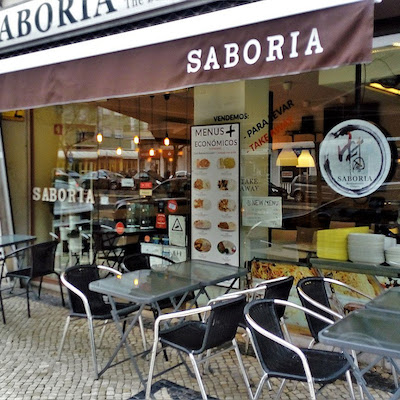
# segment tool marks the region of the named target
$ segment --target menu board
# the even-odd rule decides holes
[[[282,226],[282,198],[277,196],[259,197],[251,197],[243,196],[242,200],[243,202],[243,212],[242,225],[251,227],[255,225],[264,227],[281,228]]]
[[[192,259],[206,260],[235,266],[239,266],[239,213],[240,209],[239,198],[239,139],[240,127],[239,123],[218,125],[196,126],[191,127],[192,151],[192,195],[191,200],[192,216],[191,237]]]

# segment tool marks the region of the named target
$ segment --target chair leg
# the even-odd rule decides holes
[[[6,324],[6,321],[4,307],[3,301],[2,297],[1,288],[0,286],[0,306],[2,313],[3,323]]]
[[[94,371],[94,375],[96,380],[99,378],[97,364],[96,350],[95,343],[94,332],[93,321],[91,318],[87,318],[88,322],[89,335],[91,348],[93,365]]]
[[[283,391],[286,385],[287,380],[285,379],[283,379],[276,396],[275,399],[279,399],[280,398]]]
[[[191,354],[189,354],[189,357],[193,367],[195,374],[200,390],[202,397],[203,400],[207,400],[207,395],[205,391],[204,385],[202,381],[200,372],[196,362],[195,357]]]
[[[268,374],[264,374],[260,381],[260,382],[256,390],[256,392],[253,398],[253,400],[258,400],[262,392],[263,387],[265,382],[268,378]],[[279,391],[278,394],[279,396]]]
[[[60,292],[62,302],[62,306],[65,307],[65,302],[62,286],[60,275],[57,273],[58,280],[59,284]]]
[[[60,345],[59,346],[57,359],[60,360],[61,354],[64,344],[66,336],[69,326],[71,317],[69,315],[66,320],[66,321],[63,332]]]
[[[146,391],[145,398],[149,400],[151,395],[152,379],[154,371],[155,361],[157,353],[158,342],[158,338],[157,336],[154,340],[151,356],[149,371],[147,383],[146,387]]]
[[[243,362],[239,348],[236,339],[233,339],[232,342],[238,361],[240,369],[241,372],[244,380],[247,391],[248,391],[249,399],[252,399],[253,396],[252,393],[249,380],[245,370]]]
[[[352,400],[355,400],[355,395],[352,383],[351,374],[350,375],[350,370],[348,370],[345,375],[346,375],[346,379],[349,387],[350,395]]]
[[[41,293],[42,284],[43,280],[43,276],[41,277],[40,278],[40,279],[38,291],[38,299],[40,299]]]
[[[28,315],[29,319],[31,317],[30,308],[29,295],[30,281],[28,281],[26,285],[26,293],[27,305]]]
[[[351,352],[354,362],[354,363],[358,369],[358,361],[357,354],[354,350]],[[363,400],[364,400],[364,392],[361,384],[357,383],[359,389],[360,395],[360,399]]]

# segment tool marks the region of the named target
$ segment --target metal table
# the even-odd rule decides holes
[[[400,358],[400,330],[397,328],[399,320],[399,315],[392,312],[385,312],[369,309],[354,311],[341,320],[337,321],[335,324],[324,329],[319,334],[319,339],[321,343],[332,346],[341,348],[352,367],[354,375],[369,399],[373,400],[373,396],[369,392],[363,375],[382,358],[386,357],[390,359],[397,373],[400,371],[393,359]],[[377,355],[379,357],[362,370],[355,364],[351,355],[351,350],[360,351]],[[398,388],[391,398],[392,400],[400,398],[400,388]]]
[[[239,278],[246,275],[247,271],[245,268],[239,268],[227,265],[200,260],[188,260],[183,262],[172,264],[167,267],[167,272],[176,276],[189,277],[200,282],[201,285],[199,294],[204,293],[209,300],[210,297],[206,290],[207,286],[212,286],[224,283],[227,283],[226,293],[230,290]]]
[[[35,240],[36,238],[35,236],[19,234],[15,234],[13,235],[6,235],[0,236],[0,247],[5,247],[13,245],[15,245],[23,243],[27,243]]]
[[[37,237],[30,235],[18,234],[14,234],[12,235],[6,235],[0,236],[0,248],[3,248],[12,246],[16,246],[20,244],[27,243],[34,241]],[[10,256],[3,251],[3,255],[1,256],[0,257],[0,261],[2,264],[1,272],[0,277],[0,283],[4,273],[8,271],[4,271],[6,267],[5,262]]]
[[[140,270],[122,274],[117,277],[110,277],[89,283],[90,290],[103,294],[108,295],[112,308],[112,315],[121,336],[121,340],[106,365],[99,373],[99,377],[109,368],[114,365],[113,361],[121,348],[125,347],[143,385],[145,388],[145,381],[135,359],[139,354],[134,355],[132,350],[127,340],[128,335],[133,328],[146,305],[156,304],[160,301],[169,298],[174,305],[174,297],[183,296],[175,308],[179,308],[188,293],[196,290],[205,291],[206,286],[213,285],[231,279],[237,279],[246,274],[246,270],[242,268],[231,267],[209,262],[193,260],[170,265],[164,271],[146,270]],[[140,309],[124,332],[118,316],[114,298],[123,299],[140,305]]]
[[[365,308],[373,310],[383,312],[396,313],[400,318],[400,287],[393,287],[387,290],[386,290],[372,300],[365,304]]]

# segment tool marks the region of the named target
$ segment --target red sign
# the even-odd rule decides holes
[[[174,200],[169,200],[167,204],[167,208],[171,213],[175,213],[177,211],[178,207],[177,202]]]
[[[158,229],[165,229],[167,228],[166,215],[162,213],[158,213],[156,217],[156,223],[155,227]]]
[[[117,233],[121,235],[122,234],[124,233],[125,227],[123,223],[121,222],[119,222],[117,223],[115,228]]]
[[[152,189],[152,182],[140,182],[140,189]]]

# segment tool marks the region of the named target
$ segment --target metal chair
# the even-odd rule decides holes
[[[206,362],[210,357],[214,357],[222,351],[220,351],[206,357],[201,358],[202,355],[212,349],[215,350],[230,342],[232,345],[227,349],[221,350],[224,351],[234,349],[238,360],[239,366],[245,382],[250,397],[251,395],[250,385],[243,364],[235,337],[238,325],[246,299],[244,295],[233,298],[215,300],[211,300],[208,305],[203,307],[162,315],[158,317],[155,323],[154,334],[154,342],[152,352],[146,391],[146,399],[150,398],[152,382],[158,345],[160,343],[164,346],[169,346],[188,355],[192,365],[201,393],[203,399],[207,399],[199,368],[199,364]],[[170,321],[176,318],[182,318],[202,314],[209,313],[207,318],[202,321],[194,320],[184,320],[172,327],[160,330],[160,324]],[[167,369],[169,370],[178,366],[184,363],[189,370],[187,365],[182,358],[182,362]],[[156,375],[157,376],[161,375],[164,371]]]
[[[372,298],[368,295],[351,286],[344,283],[338,280],[326,277],[307,277],[299,280],[297,284],[297,290],[302,306],[308,309],[318,313],[332,322],[343,318],[345,314],[344,306],[340,308],[338,303],[333,301],[334,293],[334,287],[335,285],[357,294],[366,299],[371,300]],[[329,325],[329,324],[306,313],[306,320],[313,339],[310,342],[308,347],[311,348],[319,342],[318,333],[323,329]],[[398,386],[398,378],[396,370],[392,366],[392,371],[396,388]],[[352,354],[355,364],[358,365],[358,361],[356,352],[352,350]],[[358,385],[360,393],[361,399],[364,399],[362,388]],[[332,301],[336,306],[336,312],[333,307]]]
[[[103,321],[105,322],[101,325],[105,328],[107,322],[113,319],[111,312],[112,308],[110,304],[105,301],[103,295],[89,290],[89,283],[96,280],[100,279],[100,271],[104,271],[108,274],[120,275],[120,272],[109,267],[98,265],[77,265],[68,268],[61,276],[62,283],[67,287],[68,291],[70,307],[70,313],[67,318],[62,337],[58,352],[58,360],[60,358],[71,319],[72,318],[86,318],[88,322],[89,335],[95,379],[98,379],[99,375],[97,361],[95,340],[94,333],[94,320]],[[118,308],[118,316],[122,318],[127,318],[133,313],[139,310],[139,305],[125,304],[117,304]],[[143,342],[143,345],[146,351],[146,344],[143,325],[141,317],[139,315],[139,324]],[[99,339],[101,341],[104,331],[104,328]]]
[[[355,400],[350,373],[350,364],[342,353],[313,349],[306,349],[300,348],[285,340],[279,321],[277,307],[292,307],[330,324],[330,320],[314,312],[303,307],[287,301],[276,299],[260,299],[247,304],[245,308],[245,316],[253,346],[263,371],[261,379],[254,396],[255,400],[260,397],[264,384],[268,378],[274,377],[283,379],[276,398],[279,399],[287,380],[307,382],[311,400],[315,400],[318,392],[327,384],[332,383],[342,376],[346,375],[351,398]],[[316,392],[313,384],[318,384],[322,387]]]
[[[233,294],[245,294],[247,298],[247,303],[258,298],[288,300],[292,286],[293,286],[294,276],[289,276],[287,277],[280,277],[258,283],[255,287],[243,290],[238,292],[234,292]],[[277,309],[279,319],[282,327],[285,333],[285,337],[289,339],[289,334],[284,319],[285,307],[280,305]],[[245,330],[247,327],[243,311],[239,326]],[[245,350],[247,354],[249,343],[249,339],[247,335],[245,338]],[[222,296],[222,299],[233,295],[229,293]]]
[[[371,300],[372,298],[355,288],[335,279],[324,277],[307,277],[299,280],[297,284],[297,291],[302,305],[306,308],[318,313],[333,322],[344,317],[344,309],[342,308],[335,311],[332,306],[330,299],[334,291],[334,286],[336,285],[342,287],[367,299]],[[310,343],[309,347],[311,347],[318,343],[318,333],[330,324],[306,314],[306,318],[309,329],[313,339]]]
[[[61,297],[63,306],[65,306],[64,298],[59,273],[54,270],[55,264],[55,255],[58,242],[56,241],[50,241],[28,246],[19,249],[7,255],[7,257],[20,257],[23,255],[30,255],[30,259],[31,265],[14,271],[7,272],[5,276],[7,278],[18,279],[25,282],[28,316],[29,318],[31,315],[30,310],[29,295],[32,280],[40,277],[40,281],[38,291],[38,297],[40,299],[43,277],[47,275],[53,274],[57,275],[59,284]]]
[[[117,243],[119,236],[111,227],[101,225],[99,229],[93,230],[92,235],[94,250],[94,254],[93,263],[103,261],[110,267],[115,267],[119,268],[124,256],[124,249],[117,246]]]

